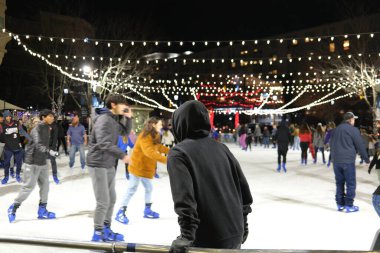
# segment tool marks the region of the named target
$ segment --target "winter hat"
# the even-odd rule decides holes
[[[9,110],[5,110],[3,114],[4,119],[5,118],[9,116],[13,117],[12,116],[12,115],[10,111]]]

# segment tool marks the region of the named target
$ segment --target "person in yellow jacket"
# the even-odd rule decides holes
[[[115,220],[123,224],[128,224],[129,221],[125,213],[130,200],[137,190],[140,180],[145,188],[145,201],[144,218],[150,218],[154,219],[159,218],[159,214],[151,210],[151,206],[152,204],[151,199],[153,187],[152,180],[155,174],[156,167],[156,163],[159,162],[166,164],[167,162],[167,158],[164,154],[168,154],[170,149],[161,144],[160,135],[160,131],[162,127],[162,121],[155,117],[151,117],[144,123],[144,127],[136,141],[129,165],[130,178],[127,192],[123,200],[122,206],[116,215]]]

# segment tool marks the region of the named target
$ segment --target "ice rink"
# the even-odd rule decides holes
[[[380,220],[372,206],[372,194],[378,184],[377,176],[374,170],[370,176],[367,172],[368,165],[357,165],[357,187],[355,203],[361,210],[356,213],[345,213],[336,211],[334,174],[332,170],[321,163],[321,157],[319,152],[319,163],[312,165],[309,153],[309,165],[303,167],[300,163],[300,151],[290,150],[288,154],[287,173],[279,173],[275,171],[277,164],[277,153],[275,149],[265,149],[261,147],[252,147],[252,151],[241,151],[236,144],[227,144],[239,161],[250,184],[254,202],[252,206],[253,211],[248,217],[250,233],[247,241],[241,248],[246,249],[298,249],[321,250],[369,250],[375,233],[380,227]],[[95,207],[95,200],[88,172],[81,174],[78,155],[74,169],[71,173],[68,164],[68,157],[62,156],[58,159],[58,168],[61,184],[56,185],[51,177],[48,210],[56,212],[57,220],[40,220],[36,218],[39,199],[38,186],[17,211],[16,222],[10,225],[7,218],[7,209],[15,198],[21,185],[12,178],[6,186],[0,185],[0,236],[11,236],[34,237],[89,241],[93,232],[93,211]],[[160,214],[160,219],[152,220],[143,218],[144,200],[144,192],[142,184],[130,203],[127,213],[130,222],[127,226],[114,221],[112,227],[114,231],[124,234],[127,242],[136,243],[168,245],[179,235],[179,228],[171,197],[169,181],[165,166],[159,165],[160,178],[154,180],[153,202],[152,209]],[[73,250],[46,248],[40,248],[32,246],[18,246],[7,244],[0,244],[0,252],[68,252]],[[114,213],[116,213],[127,187],[128,182],[125,178],[124,165],[119,163],[116,182],[117,200]],[[0,170],[1,177],[4,172]]]

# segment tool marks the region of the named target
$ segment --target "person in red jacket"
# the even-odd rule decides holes
[[[307,153],[309,146],[309,145],[312,141],[312,132],[306,122],[305,122],[301,125],[299,134],[301,151],[301,164],[307,165]]]

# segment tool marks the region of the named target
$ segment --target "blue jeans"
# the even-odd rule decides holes
[[[85,165],[85,158],[84,145],[82,144],[80,145],[71,145],[70,149],[69,158],[69,166],[71,169],[74,165],[75,159],[75,155],[78,150],[80,154],[80,156],[81,168],[84,169]]]
[[[136,176],[131,173],[130,172],[130,177],[129,182],[128,189],[124,197],[122,206],[128,206],[130,200],[137,190],[140,181],[141,181],[145,189],[145,203],[153,203],[151,202],[152,190],[153,190],[152,179],[140,177]]]
[[[23,159],[24,153],[25,152],[21,149],[13,151],[14,150],[5,149],[4,152],[4,171],[5,177],[9,177],[10,163],[13,156],[14,156],[16,169],[16,175],[20,175]]]
[[[372,200],[373,206],[379,217],[380,217],[380,195],[373,195]]]
[[[354,201],[356,188],[356,172],[355,163],[333,163],[335,177],[336,185],[336,204],[344,206],[352,206]],[[346,193],[345,190],[345,185],[346,187]]]

